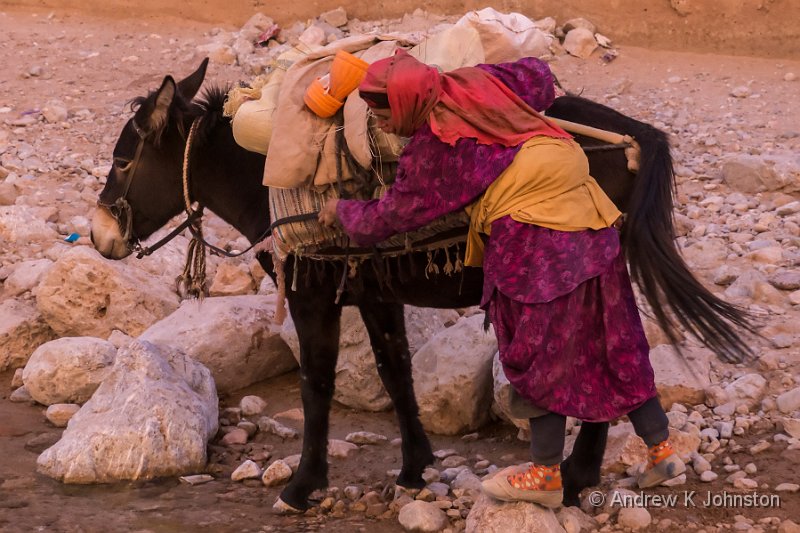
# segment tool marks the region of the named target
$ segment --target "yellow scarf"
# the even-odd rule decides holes
[[[580,146],[574,141],[541,136],[536,136],[526,142],[508,167],[486,191],[480,199],[466,209],[471,218],[465,261],[466,266],[482,266],[484,245],[479,233],[490,235],[492,222],[510,214],[515,221],[561,231],[595,230],[610,227],[622,214],[590,175],[588,161]]]

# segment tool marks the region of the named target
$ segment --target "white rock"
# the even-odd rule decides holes
[[[431,532],[438,532],[445,528],[449,522],[446,514],[434,504],[424,501],[416,500],[402,507],[398,516],[398,521],[406,531]]]
[[[340,27],[344,26],[348,23],[348,19],[346,11],[342,7],[338,7],[338,8],[321,14],[319,17],[322,21],[334,27]]]
[[[11,206],[0,206],[0,242],[5,241],[8,247],[20,247],[27,246],[33,243],[50,243],[59,238],[55,230],[51,229],[42,218],[36,216],[32,209],[27,206],[15,205]]]
[[[412,359],[412,369],[414,388],[420,409],[420,418],[425,428],[433,433],[453,435],[477,429],[487,422],[490,414],[492,391],[492,359],[497,350],[497,342],[493,331],[485,332],[483,328],[484,317],[480,314],[462,319],[454,326],[434,336]]]
[[[719,475],[714,472],[709,470],[702,473],[700,476],[701,481],[708,483],[715,481],[718,477],[718,476]]]
[[[67,483],[103,483],[124,480],[140,480],[185,474],[203,469],[206,464],[206,444],[217,431],[218,400],[210,371],[179,352],[162,350],[152,344],[137,341],[118,352],[113,369],[92,397],[71,420],[60,441],[40,455],[37,462],[39,472]]]
[[[69,115],[68,109],[64,103],[58,100],[50,100],[42,109],[42,114],[46,122],[51,123],[58,123],[66,121]]]
[[[115,328],[130,335],[138,335],[153,323],[175,310],[178,305],[178,296],[171,291],[169,282],[163,279],[156,279],[138,269],[119,262],[114,263],[104,259],[93,249],[81,245],[64,253],[48,271],[35,291],[38,308],[52,329],[61,336],[90,336],[106,338]]]
[[[368,444],[373,445],[383,443],[388,441],[388,438],[382,435],[364,431],[359,432],[355,432],[348,434],[345,438],[346,441],[354,444],[361,444],[359,445]]]
[[[800,409],[800,387],[798,387],[779,395],[776,399],[776,401],[778,408],[782,413],[789,414]]]
[[[503,419],[509,421],[522,431],[529,433],[530,427],[528,419],[514,417],[511,412],[510,401],[512,388],[510,383],[505,375],[500,361],[498,352],[493,358],[492,370],[493,380],[493,400],[492,411],[498,416]]]
[[[247,460],[234,470],[231,475],[231,479],[234,481],[241,481],[247,479],[256,479],[262,476],[261,468],[253,460]]]
[[[353,307],[345,307],[342,312],[340,327],[339,355],[337,360],[334,399],[338,402],[352,408],[370,411],[379,411],[387,409],[391,406],[391,402],[383,386],[377,371],[374,357],[366,329],[357,309]],[[419,348],[432,336],[457,320],[460,316],[453,310],[439,310],[405,306],[404,310],[410,354],[413,356]],[[294,323],[289,316],[282,326],[281,335],[291,349],[295,357],[299,361],[299,343]]]
[[[267,296],[250,295],[211,298],[184,301],[175,312],[150,327],[140,335],[140,339],[157,344],[179,349],[210,369],[220,392],[229,392],[243,388],[251,384],[296,368],[297,364],[289,348],[280,337],[279,327],[272,322],[273,311]]]
[[[783,427],[785,432],[793,438],[800,439],[800,419],[792,418],[784,418],[782,421]]]
[[[241,412],[243,416],[254,416],[263,412],[266,408],[267,404],[260,396],[249,395],[242,398],[240,405]]]
[[[280,459],[273,462],[264,472],[262,478],[262,482],[265,486],[270,487],[281,484],[289,480],[293,474],[293,469],[283,460]]]
[[[571,55],[584,59],[590,57],[598,45],[593,32],[584,28],[576,28],[569,31],[566,35],[563,45],[564,49]]]
[[[765,276],[757,270],[751,269],[740,275],[734,283],[727,288],[724,294],[727,300],[742,301],[745,303],[756,302],[777,305],[782,305],[785,301],[784,295],[770,284]],[[762,250],[760,250],[752,253],[758,253]]]
[[[21,368],[26,364],[34,350],[41,345],[57,337],[37,309],[28,301],[9,298],[0,302],[0,372],[10,368]]]
[[[654,370],[657,389],[662,403],[669,405],[676,403],[681,403],[691,405],[702,403],[705,397],[705,390],[710,384],[709,376],[711,361],[714,356],[710,351],[702,348],[684,348],[684,356],[679,355],[671,345],[660,345],[650,350],[650,360]]]
[[[23,380],[32,397],[38,402],[44,405],[63,403],[84,403],[89,399],[102,382],[111,373],[117,352],[117,348],[107,341],[90,337],[64,337],[41,345],[31,356],[23,372]]]
[[[626,507],[619,510],[618,517],[617,519],[619,526],[628,528],[635,530],[646,528],[652,523],[652,518],[648,510],[642,507]]]
[[[283,439],[293,439],[298,438],[299,435],[297,431],[284,425],[274,419],[265,416],[260,418],[257,423],[259,430],[263,432],[276,435]]]
[[[751,373],[743,376],[737,379],[725,388],[725,391],[731,399],[744,401],[751,409],[759,405],[765,394],[767,389],[767,380],[759,374]]]
[[[795,493],[800,491],[800,485],[793,483],[781,483],[775,487],[775,492],[786,492]]]
[[[256,291],[256,285],[249,271],[247,265],[241,263],[223,262],[218,265],[212,284],[209,289],[210,296],[231,296],[251,294]]]
[[[52,423],[56,427],[66,427],[69,420],[80,410],[80,405],[74,404],[53,404],[48,407],[45,415],[48,421]]]
[[[16,296],[33,289],[39,283],[47,271],[54,263],[48,259],[41,259],[37,260],[24,261],[14,266],[14,270],[4,282],[5,295]]]
[[[722,178],[733,190],[744,193],[751,194],[764,191],[777,191],[784,185],[775,172],[774,166],[760,157],[747,155],[736,155],[728,158],[724,161],[722,169]]]
[[[701,475],[706,472],[711,471],[711,466],[710,462],[701,455],[695,452],[691,455],[692,459],[692,466],[696,474]]]
[[[466,520],[466,533],[505,533],[519,531],[526,531],[544,533],[561,533],[565,532],[552,510],[525,502],[504,503],[493,499],[485,495],[481,495],[472,508]]]
[[[747,86],[737,86],[731,90],[730,95],[739,98],[746,98],[752,95],[752,90]]]
[[[341,458],[346,458],[353,452],[360,448],[356,445],[342,440],[334,439],[330,439],[328,442],[328,455],[332,457]]]

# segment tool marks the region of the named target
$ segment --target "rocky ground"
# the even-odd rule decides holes
[[[408,528],[490,531],[507,528],[552,530],[779,531],[798,531],[800,447],[800,155],[799,61],[666,52],[619,46],[577,59],[554,45],[550,64],[564,86],[670,132],[678,176],[676,211],[680,247],[699,278],[718,293],[758,315],[763,339],[752,339],[759,359],[750,365],[726,365],[687,340],[692,369],[685,368],[655,328],[649,330],[661,398],[669,409],[673,436],[691,467],[685,478],[645,494],[679,497],[680,503],[666,509],[651,505],[620,510],[619,499],[631,491],[631,476],[645,455],[627,423],[613,427],[599,496],[586,494],[583,510],[564,510],[556,517],[530,506],[497,506],[475,491],[478,476],[525,459],[526,447],[514,425],[502,421],[504,381],[496,372],[492,341],[481,336],[474,310],[443,312],[408,310],[415,361],[448,363],[464,338],[476,347],[462,376],[440,376],[436,387],[424,388],[425,375],[416,374],[424,423],[432,431],[438,462],[426,473],[430,486],[418,494],[395,493],[392,470],[399,468],[398,432],[370,365],[364,330],[354,313],[346,316],[331,435],[331,489],[317,494],[321,505],[299,518],[274,514],[271,505],[296,464],[302,415],[293,358],[296,348],[290,322],[281,329],[268,325],[275,293],[251,259],[211,262],[212,297],[199,309],[192,303],[181,305],[170,287],[181,267],[186,240],[178,240],[154,257],[111,264],[93,252],[87,240],[92,209],[110,166],[111,150],[134,97],[156,88],[165,74],[186,75],[208,54],[213,58],[208,77],[219,84],[247,80],[259,73],[283,45],[273,40],[264,49],[252,48],[254,28],[223,28],[169,18],[136,22],[62,13],[8,11],[0,13],[0,48],[6,61],[0,96],[0,454],[0,530],[106,531],[110,528],[135,531],[297,531],[399,531]],[[102,413],[151,377],[153,368],[176,379],[158,381],[134,404],[182,427],[181,434],[211,438],[207,466],[186,441],[175,471],[212,477],[179,481],[176,473],[158,481],[101,485],[65,484],[52,478],[81,483],[134,478],[125,464],[101,465],[113,452],[102,448]],[[418,12],[399,21],[361,22],[329,14],[306,37],[334,40],[345,30],[385,29],[421,32],[445,20]],[[777,496],[780,506],[702,506],[706,493],[721,494]],[[116,418],[117,438],[130,428],[122,453],[139,450],[149,416]],[[208,224],[210,237],[241,247],[236,233],[214,219]],[[470,407],[442,419],[441,395],[451,394]],[[308,29],[302,23],[285,29],[281,39],[297,39]],[[696,508],[684,504],[684,491],[696,491]],[[181,351],[191,355],[203,365],[183,362]],[[212,374],[219,394],[207,386]],[[150,342],[129,344],[132,336]],[[77,242],[63,241],[76,232]]]

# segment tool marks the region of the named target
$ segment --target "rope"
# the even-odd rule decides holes
[[[201,217],[196,215],[196,211],[192,208],[189,190],[189,164],[191,149],[197,129],[203,117],[198,117],[193,122],[188,135],[184,151],[182,171],[182,178],[184,205],[188,217],[192,218],[197,217],[195,222],[188,226],[193,236],[187,250],[186,263],[183,271],[176,281],[178,290],[180,294],[202,299],[207,294],[206,271],[206,245],[202,230]]]

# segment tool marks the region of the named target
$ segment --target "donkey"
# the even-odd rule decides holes
[[[300,341],[301,390],[305,419],[300,467],[276,502],[276,508],[287,511],[308,509],[311,492],[327,486],[328,466],[326,452],[330,407],[333,393],[342,305],[357,306],[366,325],[381,379],[393,403],[402,436],[402,468],[396,484],[410,488],[424,487],[423,470],[434,460],[428,438],[420,422],[412,384],[410,357],[404,322],[403,304],[454,309],[478,304],[482,287],[482,269],[466,267],[460,276],[426,276],[427,253],[411,253],[389,262],[379,259],[365,261],[338,300],[337,287],[347,265],[342,262],[309,260],[290,255],[285,266],[287,272],[297,271],[299,282],[293,291],[290,276],[285,281],[288,304]],[[221,112],[227,90],[212,88],[194,101],[206,74],[207,60],[192,74],[178,82],[168,75],[157,90],[133,101],[134,116],[125,124],[113,152],[113,163],[92,221],[92,240],[97,250],[108,259],[121,259],[183,209],[182,169],[189,130],[196,119],[201,118],[186,156],[189,173],[188,194],[192,200],[214,212],[253,243],[269,233],[268,189],[261,184],[264,157],[236,145],[229,120]],[[558,98],[547,114],[634,136],[642,148],[641,166],[637,174],[630,173],[622,150],[588,152],[593,176],[627,216],[624,244],[634,276],[664,329],[671,334],[677,323],[698,336],[703,342],[729,358],[741,357],[748,350],[731,324],[748,327],[747,319],[737,309],[717,299],[693,278],[675,249],[672,217],[673,171],[665,133],[586,99],[568,96]],[[565,505],[578,505],[581,489],[598,484],[609,423],[583,423],[571,455],[562,463]],[[260,252],[256,257],[277,285],[271,254]],[[386,282],[393,269],[397,275]]]

